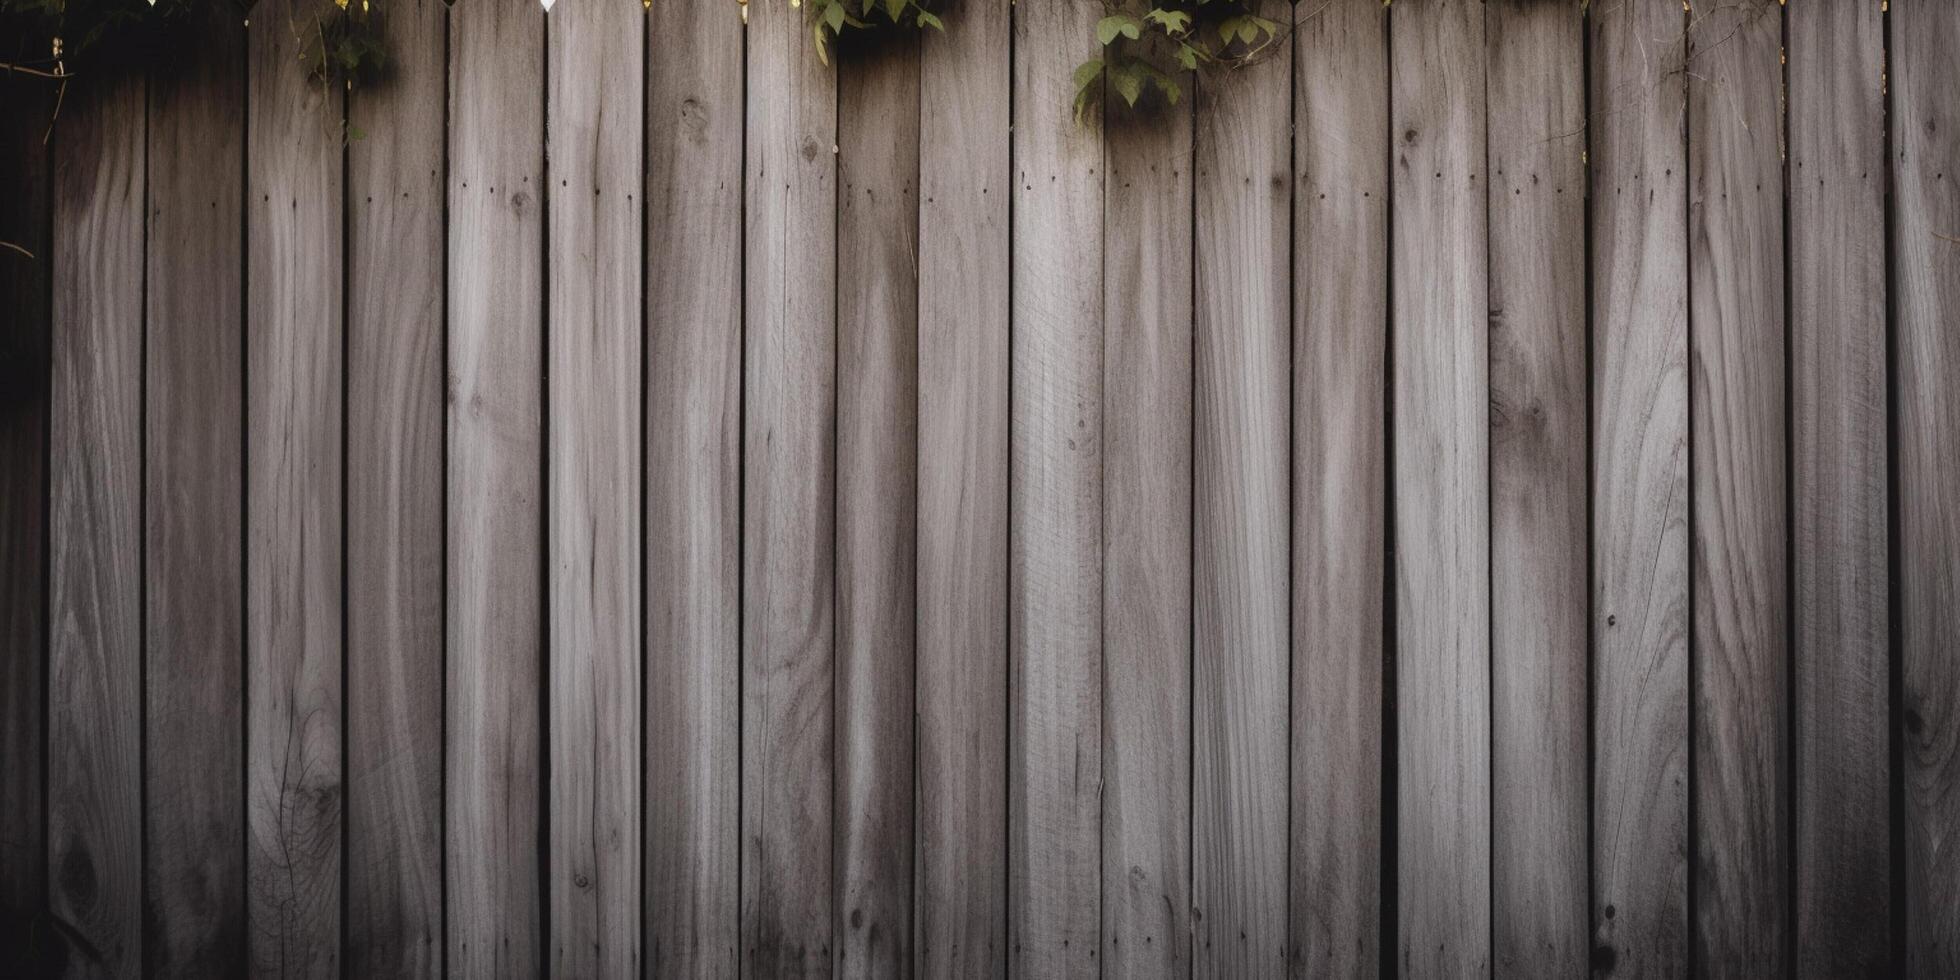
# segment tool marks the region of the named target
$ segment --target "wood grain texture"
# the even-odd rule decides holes
[[[248,895],[244,639],[245,347],[243,242],[246,36],[236,11],[214,6],[200,9],[181,40],[198,48],[200,57],[173,61],[153,72],[149,93],[145,399],[145,627],[146,969],[163,976],[235,976],[246,969]]]
[[[1386,348],[1388,337],[1388,9],[1372,0],[1339,0],[1327,5],[1296,4],[1294,27],[1293,433],[1292,690],[1291,739],[1290,976],[1374,977],[1381,968],[1384,625]]]
[[[54,148],[51,327],[49,656],[47,706],[47,871],[49,912],[64,934],[66,977],[134,977],[142,970],[142,566],[144,273],[145,83],[132,77],[99,88],[67,105]]]
[[[548,891],[552,976],[629,978],[641,975],[641,645],[642,561],[641,494],[642,282],[643,68],[645,11],[624,0],[602,0],[555,8],[548,22],[547,160],[548,419],[549,787]]]
[[[1788,651],[1783,229],[1781,7],[1771,0],[1714,7],[1690,21],[1688,82],[1691,363],[1690,396],[1693,447],[1693,801],[1695,962],[1709,975],[1786,975],[1789,927]]]
[[[366,136],[347,145],[346,388],[346,853],[345,964],[349,976],[434,977],[442,967],[444,528],[444,204],[447,5],[438,0],[393,2],[379,23],[391,50],[417,54],[394,59],[388,84],[358,87],[348,94],[348,126]]]
[[[1687,214],[1684,132],[1683,12],[1674,0],[1631,0],[1592,10],[1590,128],[1593,315],[1593,740],[1594,750],[1592,939],[1595,975],[1678,976],[1687,970],[1688,615]]]
[[[1132,112],[1117,98],[1107,103],[1104,257],[1104,478],[1103,547],[1104,698],[1102,828],[1103,970],[1118,976],[1188,976],[1192,964],[1191,821],[1193,254],[1192,102],[1186,97],[1175,107],[1154,96]],[[1188,97],[1197,80],[1188,73],[1177,79]]]
[[[1505,975],[1580,976],[1588,969],[1587,554],[1588,437],[1584,154],[1586,125],[1583,16],[1569,5],[1500,0],[1486,5],[1488,54],[1489,230],[1492,704],[1492,898],[1494,971]]]
[[[1397,6],[1390,12],[1394,151],[1391,274],[1392,543],[1394,554],[1398,760],[1399,964],[1415,975],[1466,975],[1490,969],[1490,665],[1487,299],[1484,124],[1486,51],[1482,5],[1459,0],[1421,0]]]
[[[543,971],[539,688],[544,682],[542,439],[543,187],[544,12],[527,4],[464,0],[451,9],[448,215],[447,650],[445,696],[447,972],[469,976],[529,976]]]
[[[1290,396],[1291,44],[1245,68],[1199,78],[1195,102],[1195,221],[1193,491],[1192,917],[1194,973],[1203,976],[1277,974],[1285,963],[1287,939],[1290,691]],[[1278,0],[1265,0],[1248,8],[1283,23],[1291,8]]]
[[[1900,715],[1904,793],[1903,851],[1906,958],[1903,968],[1910,977],[1960,975],[1960,840],[1952,836],[1960,823],[1960,666],[1952,656],[1954,637],[1960,634],[1960,459],[1960,334],[1951,327],[1960,317],[1960,64],[1951,55],[1960,41],[1960,6],[1921,0],[1898,0],[1892,9],[1888,58],[1892,119],[1894,316],[1896,372],[1900,644],[1903,691]]]
[[[917,762],[913,967],[924,976],[994,977],[1007,971],[1008,780],[1009,355],[1011,6],[997,3],[966,3],[948,14],[948,32],[925,32],[921,53],[919,272],[916,742]]]
[[[836,973],[849,976],[903,977],[913,962],[915,575],[918,437],[918,294],[919,46],[915,37],[900,34],[873,42],[846,41],[838,53],[837,364],[837,708],[833,926]]]
[[[647,62],[646,185],[646,578],[645,963],[659,977],[733,977],[738,974],[739,928],[741,379],[742,375],[743,27],[737,12],[722,4],[669,4],[646,25],[649,46],[661,53]]]
[[[1096,120],[1073,118],[1071,71],[1095,53],[1093,28],[1103,9],[1092,0],[1031,0],[1014,7],[1012,322],[1009,617],[1012,673],[1009,734],[1009,976],[1050,977],[1094,975],[1098,970],[1100,906],[1103,547],[1103,153]]]
[[[1871,4],[1801,4],[1788,11],[1791,433],[1794,606],[1796,921],[1798,975],[1821,977],[1872,976],[1890,972],[1890,799],[1888,567],[1887,326],[1885,211],[1884,34],[1882,8]]]
[[[834,72],[819,60],[802,9],[767,3],[749,10],[746,173],[743,602],[742,878],[744,972],[770,976],[827,975],[832,968],[834,655],[836,414],[836,82]]]

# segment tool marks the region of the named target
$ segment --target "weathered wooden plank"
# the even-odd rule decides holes
[[[1688,534],[1687,301],[1684,14],[1675,0],[1632,0],[1592,9],[1590,121],[1593,348],[1593,748],[1593,960],[1596,971],[1639,976],[1681,974],[1687,969]]]
[[[54,139],[50,421],[49,652],[47,706],[47,898],[50,915],[63,926],[68,977],[138,976],[142,968],[142,798],[141,741],[143,432],[145,85],[140,77],[105,82],[67,101]]]
[[[543,676],[541,445],[543,110],[544,11],[530,4],[461,0],[450,16],[447,502],[446,815],[447,972],[470,976],[535,975],[544,969],[540,872],[540,686]]]
[[[433,977],[442,965],[444,498],[444,186],[447,5],[439,0],[397,0],[378,21],[394,57],[386,84],[356,87],[348,96],[349,129],[362,135],[347,145],[346,398],[346,887],[345,954],[349,976]]]
[[[743,132],[743,26],[736,11],[723,4],[679,2],[648,20],[647,106],[646,169],[646,547],[645,959],[654,976],[733,977],[739,972],[740,590]]]
[[[1785,975],[1788,971],[1788,667],[1784,340],[1781,7],[1770,0],[1756,0],[1696,12],[1688,39],[1689,256],[1693,467],[1693,802],[1695,955],[1701,969],[1721,975]]]
[[[1007,952],[1008,609],[1010,169],[1011,6],[999,3],[969,3],[947,13],[947,32],[927,32],[922,41],[920,93],[919,348],[919,450],[917,535],[917,796],[913,966],[923,976],[990,977],[1005,973]]]
[[[1918,977],[1960,976],[1960,841],[1951,836],[1960,823],[1960,665],[1953,657],[1954,637],[1960,636],[1960,482],[1960,334],[1952,326],[1960,317],[1960,63],[1952,56],[1960,41],[1960,5],[1922,0],[1897,0],[1891,12],[1888,60],[1892,105],[1893,262],[1897,440],[1901,703],[1904,798],[1903,850],[1906,975]]]
[[[1295,5],[1294,66],[1293,423],[1292,706],[1290,975],[1374,977],[1381,965],[1385,508],[1385,360],[1388,331],[1387,208],[1389,140],[1387,7],[1370,0]]]
[[[918,413],[917,271],[919,134],[919,42],[908,25],[865,43],[846,42],[838,56],[838,138],[837,315],[838,319],[837,530],[836,804],[834,926],[835,973],[854,976],[903,976],[913,963],[912,941],[915,568]]]
[[[644,10],[627,0],[598,0],[555,7],[548,22],[547,158],[554,185],[547,182],[548,416],[549,788],[548,890],[552,975],[633,978],[641,969],[641,545],[642,230]]]
[[[1502,975],[1579,976],[1588,970],[1587,554],[1588,437],[1584,157],[1586,124],[1583,15],[1571,5],[1502,0],[1487,5],[1489,193],[1492,714],[1492,902],[1494,971]]]
[[[1071,72],[1096,52],[1093,28],[1103,9],[1092,0],[1031,0],[1014,6],[1013,91],[1014,220],[1011,265],[1010,659],[1009,906],[1010,976],[1053,977],[1094,975],[1099,943],[1102,668],[1103,156],[1097,120],[1073,118]]]
[[[832,967],[834,658],[836,269],[836,82],[833,70],[819,60],[801,8],[766,3],[750,9],[747,88],[743,590],[743,911],[744,972],[771,976],[826,975]]]
[[[243,243],[246,36],[236,8],[200,7],[181,42],[198,48],[198,58],[167,59],[154,71],[150,88],[145,395],[145,732],[144,749],[147,969],[166,976],[234,976],[246,969],[248,901],[245,779],[244,578],[244,398]]]
[[[1419,975],[1466,975],[1488,971],[1490,951],[1490,668],[1487,306],[1485,180],[1485,37],[1482,6],[1461,0],[1422,0],[1395,6],[1391,15],[1391,100],[1394,142],[1391,263],[1392,544],[1394,549],[1398,785],[1399,953],[1403,970]]]
[[[1192,912],[1194,973],[1205,976],[1276,974],[1285,963],[1287,939],[1290,689],[1290,292],[1292,45],[1284,44],[1247,67],[1200,77],[1196,99],[1193,459],[1195,472],[1193,517]],[[1278,22],[1287,19],[1290,5],[1264,0],[1248,8]]]
[[[1103,613],[1105,640],[1102,827],[1103,970],[1117,976],[1188,976],[1191,966],[1192,400],[1193,396],[1192,243],[1192,74],[1179,78],[1184,96],[1176,106],[1152,96],[1133,112],[1113,98],[1103,107],[1107,119],[1103,288],[1104,428]]]
[[[1788,11],[1791,433],[1794,606],[1796,917],[1798,974],[1818,977],[1873,976],[1890,971],[1890,878],[1887,444],[1884,39],[1882,6],[1871,4],[1799,4]]]

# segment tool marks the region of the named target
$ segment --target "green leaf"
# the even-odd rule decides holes
[[[1105,67],[1103,59],[1098,58],[1088,60],[1075,69],[1072,78],[1079,95],[1084,90],[1101,75]]]
[[[1200,53],[1198,49],[1188,44],[1180,44],[1177,56],[1180,65],[1187,70],[1196,70],[1200,59]]]
[[[1111,68],[1108,76],[1109,82],[1124,99],[1127,105],[1133,108],[1142,93],[1144,78],[1142,73],[1134,63],[1126,63]]]
[[[1152,66],[1147,69],[1151,77],[1170,105],[1177,105],[1181,97],[1181,88],[1176,80],[1162,71]]]
[[[940,18],[922,8],[918,10],[916,25],[921,28],[929,27],[944,32],[944,25]]]
[[[840,33],[845,22],[846,12],[841,2],[833,0],[823,13],[823,22],[830,28],[833,33]]]
[[[1118,13],[1103,18],[1097,25],[1096,32],[1099,43],[1105,46],[1109,45],[1119,34],[1133,40],[1140,37],[1141,26],[1134,16],[1124,13]]]
[[[1181,35],[1189,31],[1191,17],[1189,12],[1159,8],[1154,8],[1145,15],[1145,20],[1163,26],[1168,34]]]

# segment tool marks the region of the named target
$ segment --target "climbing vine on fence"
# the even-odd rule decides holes
[[[1077,118],[1105,91],[1113,92],[1132,107],[1153,90],[1173,106],[1183,97],[1179,76],[1201,69],[1239,67],[1259,58],[1281,35],[1281,24],[1255,14],[1247,0],[1115,0],[1108,14],[1096,25],[1096,39],[1103,53],[1082,63],[1074,72],[1074,107]]]

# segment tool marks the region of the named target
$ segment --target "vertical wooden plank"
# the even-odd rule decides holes
[[[104,81],[66,104],[54,148],[50,424],[50,622],[48,682],[47,878],[49,911],[64,927],[68,977],[134,977],[142,968],[142,784],[141,761],[143,350],[145,86],[140,77]]]
[[[1587,386],[1584,151],[1586,126],[1583,13],[1569,5],[1502,0],[1487,5],[1489,194],[1492,714],[1492,906],[1495,972],[1506,975],[1579,976],[1588,969],[1587,548]]]
[[[750,9],[746,154],[744,527],[743,550],[743,912],[744,971],[770,976],[826,974],[831,970],[833,773],[836,305],[836,82],[833,70],[819,60],[802,9],[784,4],[761,4]]]
[[[1960,636],[1960,484],[1960,334],[1952,326],[1960,317],[1960,63],[1951,56],[1960,42],[1960,5],[1914,0],[1896,0],[1891,13],[1888,67],[1892,91],[1893,225],[1897,429],[1899,577],[1901,624],[1904,821],[1906,975],[1920,977],[1960,975],[1960,843],[1951,836],[1960,819],[1960,667],[1952,655],[1954,636]]]
[[[1800,4],[1789,10],[1791,374],[1796,745],[1796,922],[1800,976],[1875,976],[1887,971],[1890,955],[1890,881],[1886,295],[1884,66],[1882,6],[1867,4]]]
[[[646,157],[646,556],[645,959],[654,976],[731,977],[738,975],[741,491],[742,244],[744,96],[743,25],[731,4],[665,3],[646,25],[648,39]]]
[[[1717,974],[1787,975],[1788,938],[1787,602],[1784,345],[1781,6],[1768,0],[1698,11],[1689,34],[1688,114],[1692,437],[1695,456],[1693,471],[1694,748],[1693,765],[1695,956],[1702,969]]]
[[[1192,243],[1192,102],[1194,74],[1178,79],[1186,96],[1175,106],[1153,96],[1131,112],[1119,98],[1107,102],[1104,262],[1104,412],[1103,619],[1105,630],[1102,832],[1102,952],[1105,972],[1119,976],[1187,976],[1191,968],[1192,400],[1193,396]]]
[[[640,974],[641,544],[642,216],[644,10],[629,0],[592,0],[557,7],[548,20],[547,158],[554,184],[548,184],[548,501],[550,698],[549,887],[552,975],[631,978]]]
[[[146,960],[149,971],[168,976],[234,975],[245,969],[247,892],[244,688],[244,377],[243,267],[245,30],[236,8],[200,7],[181,41],[199,49],[199,58],[164,59],[151,81],[149,134],[145,466],[145,634]]]
[[[1393,171],[1391,360],[1398,746],[1399,963],[1411,974],[1465,975],[1485,972],[1490,965],[1489,566],[1488,400],[1485,163],[1485,40],[1482,5],[1459,0],[1421,0],[1396,6],[1391,13]]]
[[[1278,973],[1286,960],[1289,775],[1290,366],[1291,44],[1282,44],[1248,67],[1199,78],[1195,116],[1195,336],[1193,568],[1192,917],[1195,973],[1209,977]],[[1248,9],[1282,22],[1291,9],[1277,0],[1263,0]]]
[[[917,797],[913,967],[924,976],[993,977],[1005,972],[1007,951],[1008,565],[1009,560],[1010,112],[1012,6],[992,2],[964,4],[947,14],[947,29],[923,37],[920,87],[919,350],[919,434],[917,539]]]
[[[343,446],[342,219],[344,90],[315,81],[302,54],[310,8],[302,0],[266,0],[249,29],[248,253],[252,261],[247,284],[247,518],[248,866],[251,963],[254,973],[335,978],[340,968]]]
[[[1596,972],[1642,976],[1680,974],[1687,968],[1688,530],[1687,305],[1684,14],[1676,0],[1632,0],[1592,9],[1590,129],[1593,290],[1593,746],[1593,960]]]
[[[1092,0],[1033,0],[1014,6],[1013,153],[1016,168],[1013,204],[1009,622],[1011,647],[1009,973],[1015,976],[1054,977],[1092,975],[1099,969],[1101,757],[1103,326],[1102,244],[1103,156],[1096,120],[1073,118],[1071,72],[1095,51],[1094,24],[1103,9]]]
[[[543,681],[541,441],[542,322],[543,10],[526,3],[462,0],[451,11],[448,286],[447,643],[445,692],[447,972],[467,976],[533,975],[543,971],[540,870],[540,685]]]
[[[447,5],[440,0],[397,0],[378,19],[393,57],[385,84],[356,87],[348,96],[349,129],[363,134],[347,146],[346,557],[346,963],[349,976],[433,977],[442,966],[443,614],[444,169]]]
[[[1372,977],[1379,972],[1381,929],[1385,508],[1385,360],[1388,332],[1388,215],[1389,106],[1387,8],[1371,0],[1336,0],[1332,4],[1295,5],[1294,70],[1293,413],[1292,707],[1290,975]]]
[[[919,42],[906,25],[876,39],[848,39],[838,54],[838,158],[837,299],[838,339],[837,524],[836,812],[834,922],[836,973],[855,976],[902,976],[911,968],[912,954],[914,649],[918,370],[917,268],[919,133]]]

